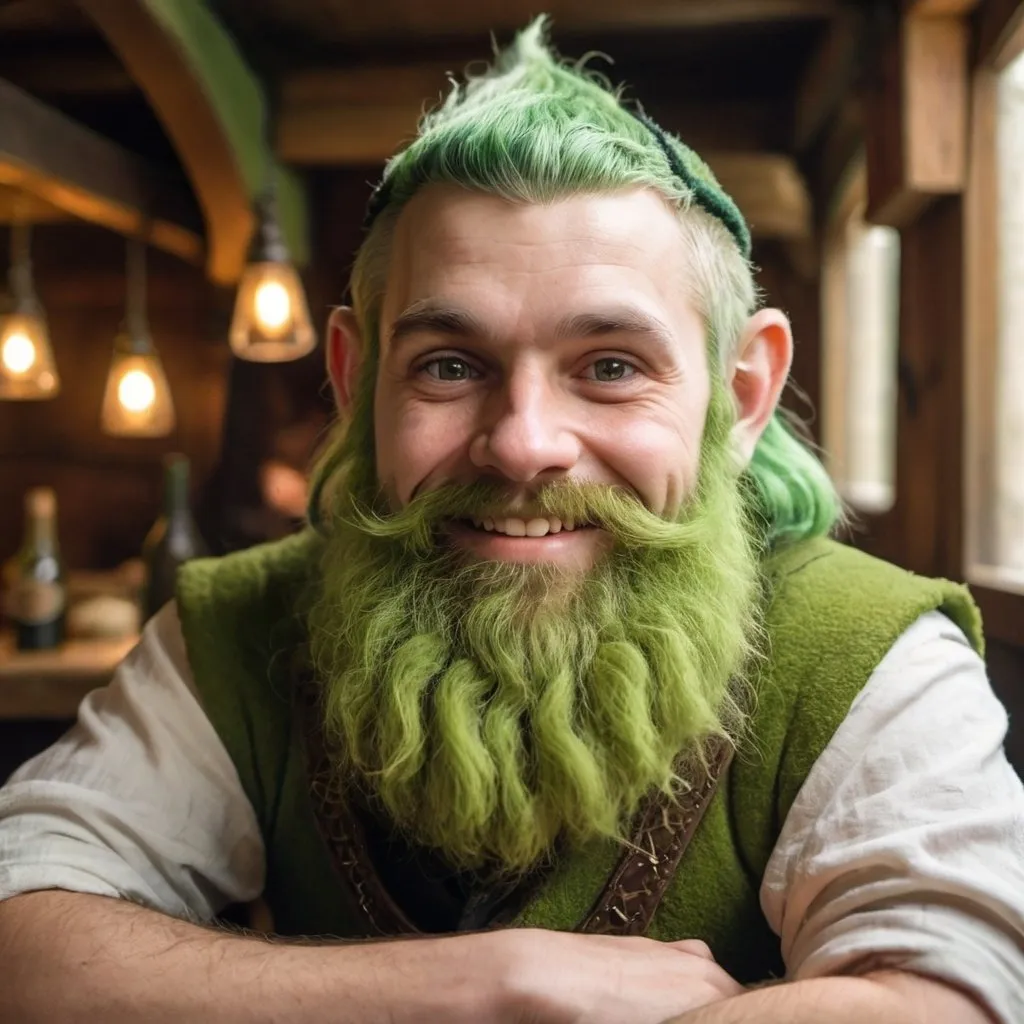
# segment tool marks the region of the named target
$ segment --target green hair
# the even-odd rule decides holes
[[[443,183],[500,196],[515,202],[544,203],[574,195],[637,188],[655,189],[677,210],[691,270],[691,299],[705,324],[711,363],[722,368],[734,351],[746,323],[759,301],[749,257],[749,233],[742,216],[701,159],[678,139],[623,104],[621,94],[580,64],[566,64],[555,57],[546,40],[546,18],[540,17],[524,30],[485,73],[456,84],[439,108],[423,117],[417,138],[390,160],[370,206],[368,234],[358,252],[351,281],[354,311],[367,349],[363,375],[376,375],[379,325],[395,223],[404,205],[426,184]],[[828,534],[841,515],[841,501],[823,465],[779,411],[765,430],[744,476],[770,544]],[[359,406],[372,401],[372,386],[364,386],[350,425],[343,424],[314,469],[310,520],[318,524],[320,497],[359,444],[372,446],[371,416],[359,415]]]

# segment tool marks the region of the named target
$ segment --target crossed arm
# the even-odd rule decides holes
[[[519,930],[403,941],[333,945],[285,945],[209,930],[116,899],[48,890],[16,897],[0,905],[0,962],[4,962],[4,983],[0,988],[0,1019],[51,1024],[120,1021],[125,1024],[217,1019],[225,1024],[286,1021],[290,1024],[425,1024],[441,1020],[449,1024],[723,1024],[907,1024],[991,1024],[991,1019],[970,998],[941,984],[906,974],[878,974],[861,978],[826,978],[745,991],[714,963],[701,943],[660,943],[650,940]]]
[[[908,973],[895,971],[873,973],[858,977],[833,977],[801,981],[753,991],[685,1013],[665,1024],[822,1024],[860,1024],[866,1020],[877,1024],[993,1024],[994,1020],[973,998],[943,983]]]

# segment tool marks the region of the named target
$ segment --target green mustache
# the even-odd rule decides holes
[[[479,481],[468,485],[450,484],[417,496],[406,506],[395,512],[355,505],[347,519],[347,524],[370,538],[399,542],[410,554],[426,554],[436,549],[441,528],[451,519],[495,518],[512,513],[523,518],[546,516],[598,525],[612,536],[622,549],[670,550],[710,540],[714,530],[705,517],[687,518],[685,508],[677,520],[665,519],[648,510],[633,493],[621,487],[572,481],[558,481],[543,486],[523,508],[513,506],[508,487],[495,481]]]

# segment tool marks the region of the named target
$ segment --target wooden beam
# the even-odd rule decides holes
[[[281,221],[295,260],[301,263],[309,257],[308,218],[303,183],[286,169],[274,164],[264,129],[267,113],[262,87],[229,34],[204,3],[169,3],[164,0],[79,0],[78,5],[101,31],[147,97],[178,152],[195,189],[207,224],[209,277],[221,284],[235,283],[242,272],[254,223],[252,201],[272,173],[277,181]]]
[[[976,19],[975,44],[972,56],[974,66],[983,66],[1001,70],[1024,50],[1024,7],[1019,0],[987,0],[980,10]]]
[[[71,215],[103,226],[125,235],[146,236],[152,244],[193,262],[202,262],[204,249],[198,212],[186,183],[176,181],[163,170],[79,124],[7,82],[0,79],[0,184],[23,190]]]
[[[882,51],[879,81],[870,99],[867,119],[868,193],[868,220],[901,228],[914,220],[928,203],[938,196],[961,193],[965,185],[967,161],[968,57],[968,25],[962,18],[907,15]]]
[[[449,92],[448,75],[463,71],[457,62],[427,62],[403,66],[379,65],[306,71],[287,75],[282,82],[276,149],[279,159],[296,166],[352,166],[382,163],[415,134],[420,114]],[[666,99],[663,83],[653,80],[648,83],[632,80],[632,93],[649,99],[647,110],[668,130],[678,134],[697,150],[781,150],[789,147],[790,101],[786,98],[724,99],[712,101]]]
[[[283,81],[276,145],[280,160],[297,165],[351,165],[383,162],[415,134],[417,122],[424,109],[439,98],[446,89],[450,65],[435,62],[404,66],[373,66],[340,70],[315,70],[291,75]]]
[[[46,46],[18,47],[7,46],[0,53],[0,64],[6,76],[24,90],[44,98],[72,96],[79,100],[85,96],[103,98],[134,93],[137,87],[120,62],[111,53],[79,52],[59,52],[48,39]]]
[[[545,6],[556,23],[566,30],[609,28],[725,26],[832,17],[843,5],[833,0],[682,0],[639,0],[625,5],[621,0],[557,0]],[[496,11],[509,11],[503,21],[514,15],[513,27],[522,26],[537,10],[537,5],[530,0],[523,0],[511,5],[505,0],[490,0]],[[450,6],[457,9],[466,5],[459,3]]]
[[[558,33],[612,32],[662,28],[673,29],[764,24],[778,21],[827,19],[843,7],[841,0],[631,0],[551,0],[539,7],[534,0],[432,0],[428,3],[413,3],[408,0],[380,0],[362,4],[327,2],[297,4],[294,0],[262,0],[260,6],[276,23],[325,42],[360,42],[415,37],[422,39],[485,36],[489,31],[505,35],[524,27],[541,9],[549,12]]]
[[[980,0],[903,0],[903,9],[905,13],[926,16],[967,16],[980,4]]]
[[[71,215],[34,195],[6,186],[0,186],[0,223],[8,224],[20,221],[28,223],[43,223],[66,222],[72,219]]]
[[[790,157],[778,154],[760,153],[706,153],[704,157],[724,189],[734,200],[749,223],[752,235],[758,239],[780,239],[793,242],[811,239],[813,231],[810,195],[803,177]]]
[[[447,88],[448,66],[435,62],[396,68],[378,66],[303,72],[284,79],[277,140],[278,156],[289,163],[304,165],[355,166],[382,163],[415,134],[417,122],[425,106],[431,105]],[[811,206],[805,181],[790,158],[775,153],[714,151],[702,154],[745,214],[756,237],[799,240],[811,237]],[[656,112],[662,125],[678,132],[699,151],[705,148],[689,129],[696,123],[696,112],[670,108]],[[708,104],[700,104],[700,122],[708,122]]]
[[[823,226],[837,200],[842,186],[858,157],[863,157],[865,132],[863,99],[857,96],[848,96],[834,114],[817,147],[813,168],[809,173],[812,197],[819,226]]]
[[[799,153],[805,152],[820,134],[850,91],[857,70],[858,58],[863,46],[864,15],[849,8],[833,19],[822,40],[812,56],[800,80],[794,106],[794,148]]]

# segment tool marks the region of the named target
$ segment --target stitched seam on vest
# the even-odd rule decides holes
[[[601,934],[641,935],[646,932],[665,893],[732,757],[733,745],[723,741],[709,742],[707,752],[708,768],[692,788],[675,799],[663,793],[654,796],[639,816],[630,846],[626,850],[593,909],[578,927],[577,931]]]
[[[401,934],[419,934],[419,930],[393,901],[370,862],[361,828],[350,812],[333,776],[319,714],[319,691],[311,682],[301,682],[297,688],[297,697],[306,726],[304,730],[311,795],[318,827],[327,846],[336,870],[352,889],[364,916],[376,933],[382,936]]]

